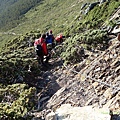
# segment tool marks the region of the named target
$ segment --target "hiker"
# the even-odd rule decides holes
[[[49,57],[50,59],[55,52],[53,48],[54,48],[55,44],[52,39],[52,35],[51,37],[47,31],[46,34],[46,40],[47,46]],[[53,39],[54,39],[54,38],[53,37]]]
[[[52,42],[52,37],[50,36],[48,32],[46,32],[46,42],[47,44],[51,43],[52,44],[53,40]]]
[[[48,32],[46,32],[46,42],[48,50],[52,50],[52,37],[50,36]]]
[[[53,34],[52,30],[49,31],[49,36],[52,42],[52,48],[56,47],[55,46],[54,40],[55,38]]]
[[[46,35],[44,34],[42,35],[41,36],[39,39],[35,40],[34,44],[37,56],[38,56],[38,63],[44,65],[44,56],[46,56],[46,61],[45,62],[47,63],[49,59],[49,57],[47,47],[45,39],[46,41]]]
[[[62,34],[58,35],[55,39],[56,45],[63,42],[63,40],[64,36]]]

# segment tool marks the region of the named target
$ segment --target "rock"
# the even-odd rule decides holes
[[[106,79],[106,81],[111,81],[113,76],[111,75],[112,76],[108,76]]]
[[[105,98],[109,99],[112,98],[112,89],[110,88],[108,88],[104,93]]]
[[[105,0],[100,0],[100,4],[104,3],[105,2],[107,1]]]
[[[24,78],[20,75],[19,74],[15,82],[18,83],[19,83],[23,82]]]
[[[107,108],[101,108],[103,109],[96,108],[92,108],[92,106],[78,107],[74,107],[69,104],[65,104],[61,105],[61,107],[57,109],[55,113],[57,114],[57,120],[110,120],[109,109]]]
[[[94,86],[95,89],[99,84],[98,82],[94,82],[92,85]]]
[[[97,72],[101,70],[99,66],[98,68],[95,69],[94,72]]]
[[[86,3],[81,6],[81,10],[88,4]]]
[[[120,34],[119,31],[120,33],[120,28],[115,28],[110,32],[116,34],[118,33],[118,35]],[[120,37],[118,36],[118,40],[120,40]]]
[[[93,2],[95,3],[91,3],[87,9],[85,10],[85,14],[86,14],[91,10],[98,4],[101,2]]]
[[[55,113],[53,112],[51,112],[47,115],[45,120],[57,120],[57,117]]]
[[[104,3],[105,2],[109,2],[111,0],[100,0],[100,4]]]

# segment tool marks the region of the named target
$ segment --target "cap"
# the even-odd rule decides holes
[[[52,30],[48,31],[51,33],[52,33]]]

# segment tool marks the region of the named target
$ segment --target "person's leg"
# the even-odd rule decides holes
[[[48,62],[50,58],[50,53],[47,57],[46,55],[46,59],[45,63],[49,63]]]
[[[60,43],[64,42],[63,41],[63,39],[60,39]]]
[[[55,47],[55,43],[53,41],[52,46],[53,49]]]
[[[38,64],[41,64],[40,59],[39,55],[38,57],[37,55]]]
[[[40,57],[40,61],[43,66],[44,64],[44,56],[42,54]]]

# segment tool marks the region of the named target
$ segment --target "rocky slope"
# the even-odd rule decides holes
[[[110,45],[109,48],[105,51],[101,53],[101,52],[88,53],[88,52],[85,54],[89,54],[88,58],[84,59],[84,61],[80,63],[73,66],[60,66],[63,63],[59,61],[59,66],[55,66],[54,67],[52,66],[50,71],[46,71],[43,75],[44,80],[48,81],[49,85],[47,86],[46,91],[48,90],[48,92],[39,102],[39,109],[44,109],[40,112],[38,112],[30,113],[35,116],[39,119],[41,118],[42,120],[42,116],[46,117],[46,115],[51,112],[49,111],[55,111],[54,115],[59,114],[55,112],[57,111],[57,109],[63,104],[69,104],[72,106],[76,107],[91,106],[94,108],[102,108],[104,107],[109,110],[107,112],[109,116],[109,111],[111,111],[114,113],[120,113],[120,83],[120,41],[116,38],[112,40]],[[88,62],[92,61],[90,64]],[[56,64],[51,62],[51,64]],[[53,96],[50,98],[51,94]],[[51,120],[57,119],[53,118]],[[61,119],[59,120],[63,120],[65,119]],[[73,120],[75,119],[70,119]]]

